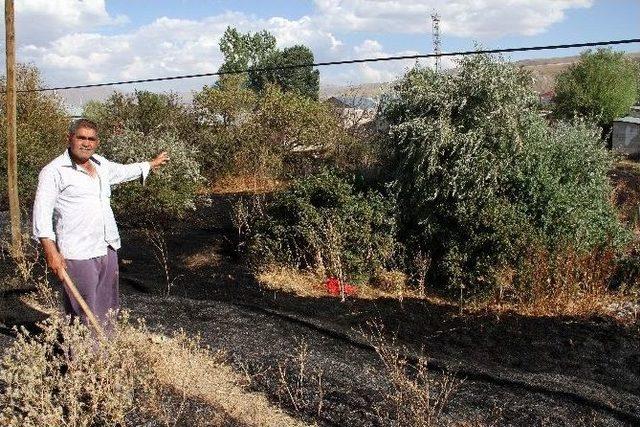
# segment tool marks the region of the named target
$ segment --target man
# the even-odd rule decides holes
[[[99,145],[96,123],[86,119],[80,119],[72,123],[69,132],[67,150],[43,168],[40,173],[33,211],[33,237],[41,242],[48,267],[62,281],[62,270],[66,270],[94,315],[104,324],[110,310],[118,311],[119,305],[118,264],[117,251],[121,244],[116,224],[110,204],[111,185],[133,180],[142,177],[143,184],[150,170],[164,165],[169,159],[165,151],[149,161],[124,165],[109,161],[94,153]],[[72,316],[79,316],[86,325],[87,319],[78,302],[65,288],[63,295],[65,312]]]

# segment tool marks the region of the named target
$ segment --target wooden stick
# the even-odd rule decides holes
[[[79,292],[71,279],[67,273],[66,270],[62,269],[62,278],[64,284],[72,295],[80,305],[88,320],[91,325],[95,330],[99,338],[104,338],[104,331],[102,327],[94,315],[84,299]]]

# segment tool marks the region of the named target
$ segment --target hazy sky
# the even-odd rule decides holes
[[[223,57],[218,48],[219,38],[227,26],[235,26],[242,32],[266,29],[276,35],[280,48],[302,43],[310,47],[319,61],[432,52],[430,12],[437,10],[441,18],[442,51],[472,50],[476,42],[487,48],[497,48],[585,42],[640,37],[640,0],[428,0],[315,0],[311,1],[143,0],[15,0],[17,25],[18,61],[35,63],[40,69],[46,86],[80,84],[217,71]],[[320,68],[322,84],[354,84],[392,80],[415,61],[406,61],[346,66],[332,66]],[[143,87],[155,90],[184,90],[212,83],[212,79],[195,79],[189,82],[172,82]],[[512,59],[574,55],[575,49],[510,55]],[[616,48],[621,50],[640,51],[640,43]]]

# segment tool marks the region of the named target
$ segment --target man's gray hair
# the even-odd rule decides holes
[[[71,122],[69,126],[69,134],[71,135],[75,134],[77,130],[81,128],[85,128],[92,129],[98,132],[98,127],[96,123],[88,119],[84,118],[80,118]]]

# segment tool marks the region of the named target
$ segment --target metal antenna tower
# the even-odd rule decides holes
[[[440,56],[441,50],[440,27],[440,15],[435,11],[431,14],[432,26],[432,34],[433,52],[437,55],[435,58],[435,70],[437,73],[440,69]]]

